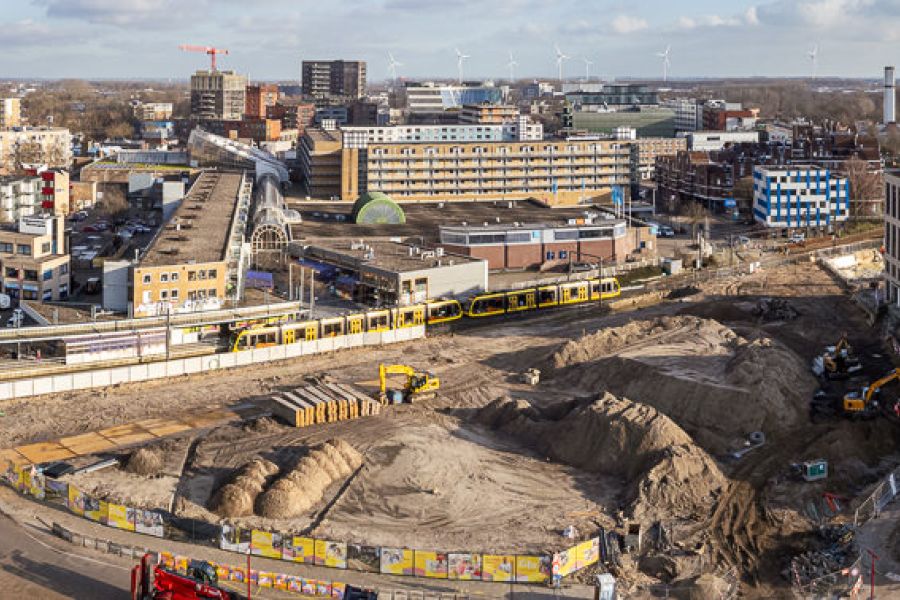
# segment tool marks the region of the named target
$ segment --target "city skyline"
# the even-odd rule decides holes
[[[389,52],[394,56],[400,77],[454,79],[458,71],[456,48],[467,55],[466,78],[506,78],[511,52],[515,58],[517,77],[558,78],[557,46],[567,57],[562,66],[566,79],[582,79],[585,59],[591,61],[591,77],[607,79],[620,76],[662,79],[664,51],[670,46],[668,77],[820,76],[876,77],[884,65],[896,62],[894,46],[900,31],[900,0],[735,0],[726,8],[711,0],[696,0],[675,4],[653,0],[635,2],[575,0],[497,0],[488,12],[475,0],[446,3],[429,0],[376,0],[361,3],[339,0],[324,5],[305,1],[263,0],[250,7],[232,0],[158,0],[38,0],[14,4],[5,0],[0,37],[8,61],[0,70],[0,77],[185,78],[191,71],[209,66],[205,56],[180,52],[177,45],[185,43],[226,47],[231,54],[220,58],[220,68],[237,70],[256,80],[296,80],[301,60],[337,58],[367,60],[371,82],[389,78]]]

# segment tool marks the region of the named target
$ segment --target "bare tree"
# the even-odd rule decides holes
[[[866,210],[868,206],[881,199],[884,192],[883,178],[881,174],[870,172],[867,162],[855,157],[845,162],[844,170],[850,186],[851,216],[871,216],[872,210]]]

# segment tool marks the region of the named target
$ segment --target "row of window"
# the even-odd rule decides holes
[[[6,267],[3,272],[6,279],[17,279],[20,277],[20,269],[13,267]],[[38,271],[27,269],[21,273],[23,279],[29,281],[38,281]],[[53,279],[53,269],[46,269],[41,273],[40,280],[49,281]],[[62,264],[58,269],[59,275],[66,275],[69,271],[69,264]]]
[[[585,147],[569,145],[564,148],[554,146],[543,146],[539,152],[545,153],[574,152],[604,152],[621,149],[618,145],[610,147],[592,144]],[[451,147],[448,152],[440,153],[453,155],[484,154],[492,154],[492,149],[488,147],[477,147],[471,148],[471,154],[460,147]],[[420,154],[415,148],[400,148],[399,153],[391,152],[385,148],[375,148],[370,151],[377,156],[396,154],[406,156]],[[495,149],[495,153],[503,155],[508,154],[513,150],[518,153],[533,153],[538,151],[535,146],[524,146],[513,148],[504,146]],[[433,156],[439,154],[438,149],[434,148],[424,148],[420,153],[426,156]]]
[[[194,301],[199,299],[212,298],[218,297],[216,289],[210,289],[208,290],[200,290],[190,291],[188,294],[188,299]],[[169,290],[159,290],[159,299],[163,301],[171,300],[176,301],[180,298],[180,291],[176,288]],[[145,303],[153,302],[151,291],[144,291],[142,301]]]
[[[208,270],[192,270],[188,272],[188,281],[194,281],[211,279],[215,279],[217,276],[217,269],[210,269]],[[164,272],[159,274],[159,283],[179,282],[179,272],[164,273]],[[145,273],[142,280],[144,284],[151,284],[153,280],[152,273]]]

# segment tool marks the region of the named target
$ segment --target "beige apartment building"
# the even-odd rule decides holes
[[[192,75],[190,84],[191,96],[191,118],[199,120],[229,120],[238,121],[243,118],[246,96],[247,77],[232,71],[211,71],[199,70]]]
[[[24,127],[14,129],[0,130],[0,170],[10,172],[25,165],[46,165],[52,168],[69,168],[72,159],[71,148],[71,135],[68,129],[64,128],[44,127]]]
[[[19,98],[0,98],[0,129],[4,128],[19,127],[22,125],[21,109],[21,102]]]
[[[0,228],[0,287],[5,294],[24,300],[53,301],[67,298],[70,292],[70,257],[65,241],[64,218],[60,216],[29,216],[20,218],[17,224]]]
[[[245,260],[244,225],[241,221],[241,214],[249,210],[252,182],[240,172],[204,171],[197,179],[172,217],[137,264],[131,266],[128,300],[132,304],[134,316],[148,316],[177,312],[189,312],[219,308],[225,304],[226,298],[239,295]]]
[[[638,138],[630,142],[637,148],[638,158],[638,172],[641,179],[652,179],[655,174],[655,168],[656,158],[660,156],[675,156],[679,151],[683,151],[687,149],[687,141],[685,137],[676,138],[648,137],[646,138]]]
[[[459,112],[459,122],[462,124],[499,124],[517,121],[520,115],[518,107],[510,105],[503,105],[484,103],[485,104],[463,105]]]
[[[167,103],[153,102],[151,103],[143,103],[135,107],[134,112],[136,118],[142,121],[163,121],[171,119],[173,114],[173,103]]]

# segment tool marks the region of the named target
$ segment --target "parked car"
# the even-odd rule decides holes
[[[659,226],[657,235],[660,237],[669,238],[675,236],[675,232],[673,228],[669,226],[663,225]]]
[[[82,228],[82,232],[94,233],[102,231],[99,229],[97,225],[87,225]]]
[[[803,243],[805,240],[805,234],[802,232],[793,232],[790,236],[790,241],[794,243]]]

